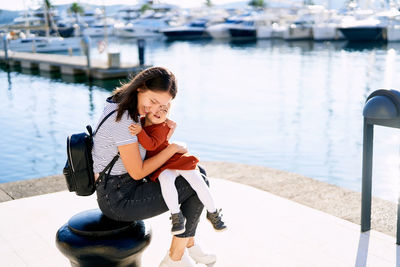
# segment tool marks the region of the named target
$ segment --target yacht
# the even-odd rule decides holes
[[[160,29],[160,31],[163,35],[169,39],[186,39],[201,38],[205,38],[210,37],[206,30],[208,20],[203,19],[199,19],[194,21],[193,21],[188,24],[182,26],[170,27],[162,29]]]
[[[383,32],[383,39],[387,40],[389,42],[396,41],[400,41],[400,11],[396,9],[391,9],[389,10],[377,13],[375,16],[381,23],[385,28]]]
[[[322,12],[319,17],[315,22],[312,27],[313,35],[314,40],[318,41],[341,40],[345,39],[344,35],[340,32],[339,27],[344,16],[338,15],[335,10],[327,10],[326,12]]]
[[[230,38],[231,34],[230,36],[229,28],[230,29],[232,25],[238,24],[242,22],[243,22],[243,20],[239,18],[229,18],[231,19],[227,19],[225,22],[216,24],[214,25],[208,26],[206,30],[207,32],[212,38],[217,39],[223,39]]]
[[[32,37],[21,38],[8,40],[8,49],[12,51],[23,52],[56,52],[74,50],[80,49],[80,38],[73,38],[51,37],[40,37],[34,36]],[[4,49],[2,41],[1,43],[1,49]]]
[[[283,37],[286,40],[308,40],[313,39],[313,28],[317,19],[323,15],[326,11],[324,7],[319,5],[310,5],[303,7],[297,11],[297,19],[292,23],[288,25]]]
[[[229,27],[230,36],[233,38],[257,38],[261,39],[266,38],[271,38],[273,30],[272,29],[272,21],[270,18],[261,16],[254,16],[244,19],[241,23],[234,24]]]
[[[107,35],[108,36],[114,35],[114,28],[115,20],[111,18],[106,18],[108,19],[104,19],[101,21],[88,26],[82,30],[82,34],[85,36],[95,37],[99,37]]]
[[[126,24],[115,24],[115,35],[119,37],[152,37],[161,35],[160,30],[169,26],[165,19],[151,18],[147,18],[145,19],[137,19],[130,23]]]
[[[380,20],[372,17],[360,20],[351,20],[347,21],[338,28],[348,41],[380,41],[384,40],[384,30],[387,28],[381,24]]]
[[[287,28],[283,34],[283,39],[288,40],[308,40],[313,38],[313,24],[312,24],[308,22],[301,21],[297,21],[287,26]]]

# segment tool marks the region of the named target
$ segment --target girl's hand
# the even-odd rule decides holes
[[[181,153],[183,154],[188,152],[186,143],[180,142],[174,142],[169,145],[172,146],[176,149],[176,153]]]
[[[166,119],[165,123],[166,122],[168,126],[168,127],[172,129],[175,128],[176,128],[177,125],[176,122],[173,121],[169,119]]]
[[[129,130],[132,135],[136,135],[140,133],[142,129],[141,125],[140,123],[136,124],[132,123],[134,124],[132,124],[129,126]]]
[[[170,129],[170,130],[167,136],[167,140],[169,140],[173,134],[177,126],[177,123],[169,119],[166,120],[167,125]]]

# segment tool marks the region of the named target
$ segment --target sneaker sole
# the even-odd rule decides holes
[[[215,228],[213,229],[217,232],[223,232],[227,230],[227,226],[226,228],[220,229],[215,229]]]
[[[184,233],[186,229],[184,227],[184,229],[178,231],[174,231],[172,232],[171,230],[172,235],[178,235]]]

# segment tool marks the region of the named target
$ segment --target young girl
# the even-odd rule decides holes
[[[216,231],[226,230],[226,226],[221,217],[221,210],[217,210],[210,192],[199,171],[196,167],[199,160],[194,156],[187,154],[176,153],[163,165],[151,175],[150,179],[154,182],[158,178],[164,200],[171,213],[172,225],[171,231],[173,235],[177,235],[185,231],[185,219],[179,208],[178,197],[178,193],[175,186],[175,180],[179,175],[183,176],[195,191],[207,210],[207,218],[211,223]],[[168,119],[168,122],[174,126],[170,128],[167,123],[167,115],[171,104],[165,106],[158,112],[154,114],[149,112],[144,118],[141,118],[141,124],[131,124],[129,128],[132,135],[137,135],[139,142],[146,150],[146,159],[154,156],[164,149],[169,144],[168,140],[175,128],[176,124]]]

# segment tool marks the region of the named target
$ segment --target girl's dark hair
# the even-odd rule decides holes
[[[127,83],[122,85],[114,90],[112,94],[112,98],[113,102],[118,103],[116,122],[120,120],[124,112],[127,111],[132,119],[136,122],[138,122],[139,113],[137,109],[138,99],[137,97],[139,88],[143,90],[149,90],[157,92],[168,92],[174,99],[177,93],[176,79],[172,72],[165,68],[161,67],[152,67],[142,71],[138,74],[131,80]]]

